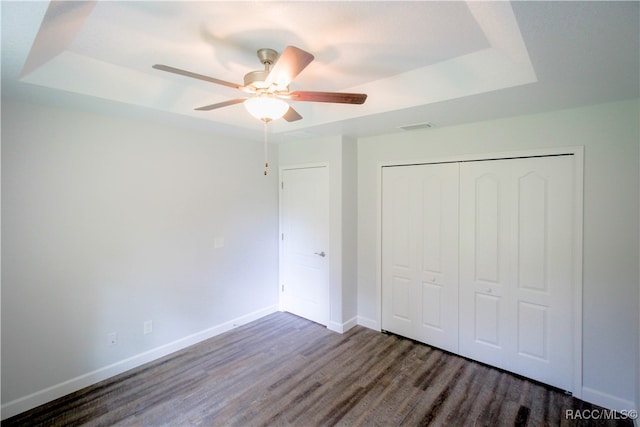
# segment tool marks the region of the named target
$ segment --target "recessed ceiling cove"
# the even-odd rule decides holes
[[[237,95],[233,89],[152,69],[152,64],[170,64],[175,67],[241,84],[242,75],[262,67],[256,56],[257,49],[270,48],[282,53],[287,46],[293,45],[312,53],[316,59],[291,83],[291,90],[304,89],[368,94],[367,103],[358,106],[320,103],[295,104],[303,119],[294,122],[274,121],[271,129],[276,132],[289,132],[313,126],[449,100],[535,82],[536,77],[510,2],[167,2],[163,1],[127,2],[76,2],[54,1],[49,4],[22,70],[22,82],[193,117],[243,128],[254,129],[260,125],[239,105],[208,111],[195,111],[194,107],[223,102]]]

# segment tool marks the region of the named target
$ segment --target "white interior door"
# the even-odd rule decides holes
[[[382,316],[383,329],[409,337],[454,352],[458,349],[458,163],[391,167],[383,168],[383,201],[382,224],[383,229]]]
[[[574,156],[549,157],[471,162],[460,165],[460,354],[567,390],[573,389],[573,258]]]
[[[282,276],[281,297],[284,310],[324,325],[328,323],[329,311],[329,176],[327,166],[282,170],[281,201]]]

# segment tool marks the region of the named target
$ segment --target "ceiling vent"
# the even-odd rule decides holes
[[[303,130],[297,131],[287,132],[281,135],[285,138],[294,140],[299,139],[307,139],[312,138],[316,136],[315,134],[308,131]]]
[[[399,126],[399,128],[408,131],[422,129],[428,129],[433,127],[435,126],[431,123],[425,123],[413,124],[409,125]]]

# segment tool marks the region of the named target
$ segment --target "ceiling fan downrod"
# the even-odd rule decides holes
[[[257,55],[261,63],[265,65],[265,71],[268,71],[270,66],[277,60],[278,54],[274,49],[266,48],[262,48],[257,51]]]

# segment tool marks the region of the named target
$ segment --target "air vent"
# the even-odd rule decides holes
[[[399,126],[399,128],[408,131],[422,129],[428,129],[433,127],[435,126],[431,123],[425,123],[413,124],[409,125]]]
[[[295,131],[289,132],[282,134],[283,138],[285,138],[288,140],[292,140],[307,139],[312,138],[316,136],[315,134],[307,131],[302,130],[300,131]]]

